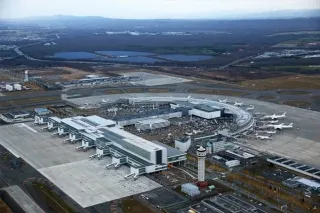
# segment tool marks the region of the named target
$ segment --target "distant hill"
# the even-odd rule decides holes
[[[259,13],[249,13],[245,14],[241,13],[232,13],[228,12],[216,13],[215,15],[209,14],[203,14],[199,19],[208,19],[227,20],[250,19],[280,19],[301,18],[305,18],[320,17],[320,9],[312,9],[308,10],[284,10],[267,12]],[[52,21],[68,21],[85,20],[94,20],[98,21],[109,20],[125,20],[123,19],[114,19],[98,16],[81,16],[61,15],[54,16],[47,16],[29,17],[22,20],[37,21],[43,20]]]

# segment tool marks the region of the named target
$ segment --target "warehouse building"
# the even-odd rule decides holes
[[[152,142],[130,133],[124,130],[113,121],[102,118],[98,116],[93,116],[83,117],[79,116],[77,117],[61,119],[54,117],[50,117],[48,120],[48,129],[58,128],[54,135],[69,135],[65,142],[73,142],[81,141],[81,146],[77,147],[77,150],[86,149],[96,147],[96,153],[89,158],[101,158],[104,156],[112,156],[112,163],[105,166],[108,168],[112,167],[117,168],[123,165],[129,165],[130,169],[130,174],[126,175],[125,178],[132,176],[136,179],[140,174],[150,173],[167,169],[168,164],[180,162],[186,160],[186,154],[176,149],[157,142]]]
[[[168,119],[173,118],[177,118],[182,117],[182,112],[179,110],[174,109],[170,109],[168,110],[154,110],[150,112],[146,112],[138,114],[127,116],[123,116],[116,118],[117,123],[118,125],[123,127],[126,126],[133,125],[141,121],[149,119],[160,118]]]
[[[164,119],[158,118],[154,118],[156,119],[149,119],[140,121],[135,124],[135,128],[139,131],[144,131],[156,129],[162,128],[170,126],[170,121]]]

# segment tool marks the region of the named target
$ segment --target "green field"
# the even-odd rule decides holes
[[[305,70],[310,71],[319,71],[320,74],[320,65],[315,65],[313,66],[274,66],[262,67],[262,69],[267,70],[278,70],[291,71],[289,70],[296,71],[301,71]]]

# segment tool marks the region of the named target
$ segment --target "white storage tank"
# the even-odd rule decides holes
[[[17,83],[16,83],[13,85],[14,89],[19,91],[22,90],[22,85]]]
[[[6,84],[6,90],[9,91],[13,91],[13,86],[9,84]]]

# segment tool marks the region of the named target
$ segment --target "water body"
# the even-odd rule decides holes
[[[86,52],[59,52],[57,53],[50,57],[56,58],[71,59],[96,59],[103,58],[100,56],[92,53]]]
[[[147,56],[154,55],[153,53],[145,52],[128,51],[96,51],[96,53],[105,55],[109,55],[117,57],[118,56]]]
[[[199,61],[208,60],[213,58],[212,56],[200,55],[192,55],[176,54],[171,54],[169,55],[159,55],[160,58],[176,61],[186,62],[193,61]]]
[[[147,57],[139,56],[136,56],[134,57],[115,58],[109,58],[106,60],[111,61],[123,62],[140,63],[148,63],[163,62],[163,60],[156,59]]]

